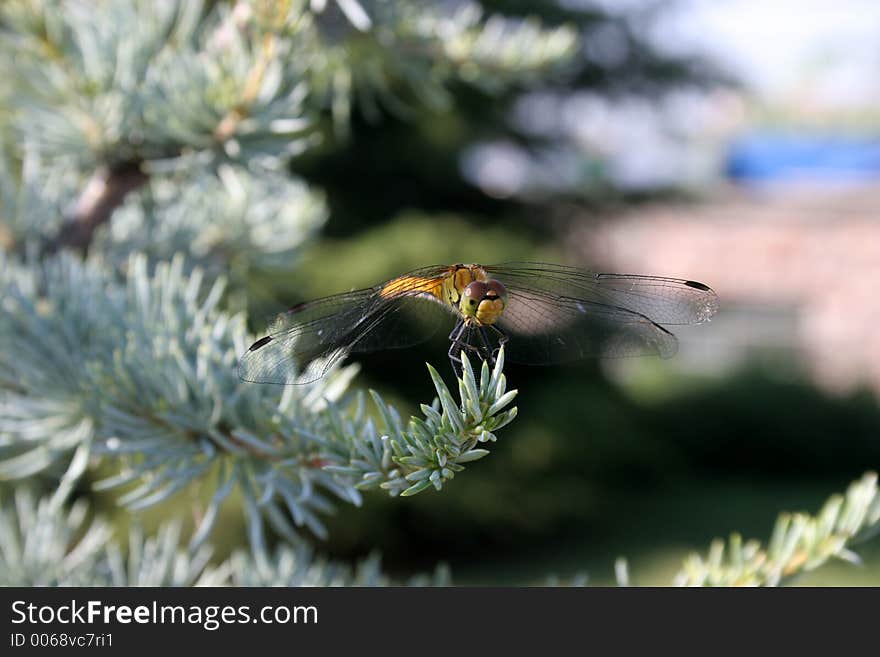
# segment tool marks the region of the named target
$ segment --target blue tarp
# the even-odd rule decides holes
[[[736,180],[761,182],[786,181],[814,181],[841,182],[880,179],[880,138],[825,135],[815,135],[772,133],[754,133],[739,138],[732,143],[728,151],[725,164],[726,174]]]

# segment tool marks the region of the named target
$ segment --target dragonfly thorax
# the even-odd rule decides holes
[[[494,324],[503,312],[506,304],[507,292],[503,284],[495,280],[477,280],[468,284],[462,292],[458,308],[467,322],[469,320],[479,325],[486,326]]]

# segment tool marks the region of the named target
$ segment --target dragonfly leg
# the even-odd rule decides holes
[[[463,374],[463,365],[461,355],[462,351],[466,351],[479,356],[485,359],[484,349],[470,342],[474,334],[480,331],[475,331],[466,323],[462,320],[451,333],[449,337],[452,343],[448,352],[453,369],[457,377],[461,378]]]
[[[488,327],[494,331],[498,338],[498,346],[492,352],[492,361],[493,367],[500,348],[504,346],[509,340],[509,338],[507,334],[499,328],[493,324]]]
[[[485,326],[481,326],[478,332],[479,334],[482,347],[480,354],[483,358],[489,362],[490,367],[494,368],[497,353],[497,349],[493,351],[488,335],[488,331]]]
[[[458,355],[453,351],[457,348],[457,343],[453,343],[449,351],[449,356],[451,365],[454,373],[457,378],[461,378],[463,375],[463,367],[462,362],[459,350]]]
[[[449,335],[451,345],[448,353],[453,371],[458,378],[462,378],[463,368],[461,357],[461,351],[464,347],[461,342],[461,338],[467,327],[463,320],[459,320]]]

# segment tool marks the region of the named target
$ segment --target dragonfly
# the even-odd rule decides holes
[[[277,317],[267,335],[255,341],[239,361],[239,375],[245,382],[307,385],[323,377],[337,363],[351,354],[406,347],[428,340],[442,324],[451,325],[449,357],[455,376],[462,377],[462,352],[494,364],[503,345],[506,359],[519,364],[548,365],[587,358],[653,355],[668,358],[677,352],[677,339],[667,326],[706,323],[718,310],[717,294],[707,285],[691,280],[654,276],[592,272],[572,266],[532,262],[511,262],[494,265],[468,264],[437,265],[420,268],[374,286],[324,297],[297,305]]]

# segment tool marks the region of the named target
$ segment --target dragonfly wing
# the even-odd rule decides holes
[[[382,311],[377,313],[364,325],[363,330],[352,344],[351,352],[364,353],[380,350],[405,348],[427,341],[436,333],[439,327],[447,325],[454,316],[452,310],[435,299],[431,299],[424,295],[407,295],[389,301],[383,304]]]
[[[277,316],[266,336],[256,341],[239,361],[239,376],[247,382],[284,384],[295,383],[306,383],[319,378],[336,362],[349,353],[355,329],[364,320],[364,315],[376,311],[372,300],[376,292],[370,288],[332,296],[299,305]]]
[[[331,296],[298,305],[277,317],[268,335],[255,342],[240,360],[239,373],[243,380],[256,383],[303,384],[321,378],[331,366],[352,352],[363,352],[412,346],[428,339],[448,314],[441,304],[424,291],[426,275],[435,269],[425,269],[378,286]],[[388,292],[391,282],[393,294]]]
[[[505,350],[511,361],[526,364],[547,364],[571,361],[593,356],[612,357],[647,355],[670,357],[677,351],[677,340],[673,334],[647,317],[631,310],[572,296],[561,296],[536,289],[523,287],[514,283],[507,283],[508,303],[497,325],[510,338]]]
[[[707,321],[718,311],[717,294],[710,287],[698,282],[684,279],[626,274],[597,273],[573,267],[552,264],[519,262],[484,267],[486,271],[506,285],[519,285],[552,295],[572,297],[584,301],[626,309],[648,318],[653,322],[665,325],[695,324]]]

